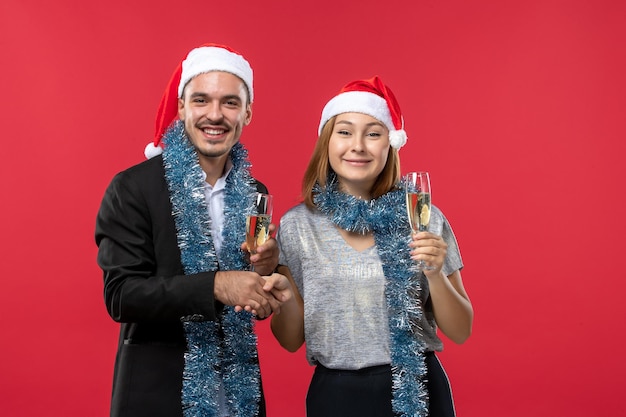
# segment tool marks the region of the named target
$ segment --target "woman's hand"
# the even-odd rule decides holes
[[[447,253],[447,248],[448,246],[441,236],[428,232],[419,232],[412,235],[412,241],[408,244],[411,248],[411,258],[416,261],[423,261],[429,269],[424,269],[425,276],[434,276],[439,274],[443,266]]]

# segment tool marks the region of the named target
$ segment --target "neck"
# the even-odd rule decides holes
[[[352,184],[348,185],[340,181],[339,183],[340,185],[339,187],[341,191],[354,197],[361,200],[369,201],[371,198],[371,187],[366,186],[362,187]]]
[[[213,186],[214,186],[218,179],[223,176],[226,169],[227,164],[229,155],[225,154],[218,157],[209,157],[199,154],[198,153],[199,164],[202,169],[206,175],[206,182]]]

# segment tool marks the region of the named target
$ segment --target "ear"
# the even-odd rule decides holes
[[[251,122],[252,116],[252,108],[251,104],[247,104],[249,105],[246,105],[246,115],[244,121],[244,125],[246,125],[246,126]]]
[[[183,98],[179,98],[178,101],[178,116],[180,120],[184,120],[185,116],[184,100]]]

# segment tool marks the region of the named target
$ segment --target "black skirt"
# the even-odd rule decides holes
[[[315,370],[307,395],[306,402],[307,417],[396,417],[392,409],[392,375],[390,365],[384,365],[355,370],[334,370],[318,365]],[[429,417],[455,417],[455,411],[450,386],[447,376],[436,355],[432,351],[424,355],[427,368],[427,386],[429,397]]]

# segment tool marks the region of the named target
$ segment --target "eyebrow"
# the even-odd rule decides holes
[[[243,101],[239,95],[231,94],[233,95],[227,95],[222,97],[222,99],[228,99],[226,100],[234,99],[240,102],[244,102]]]
[[[220,98],[220,100],[230,100],[234,99],[240,102],[243,102],[241,98],[238,95],[234,94],[229,94],[231,95],[226,95]],[[202,92],[195,92],[191,93],[190,98],[194,98],[199,97],[207,98],[211,96],[210,95],[206,93]]]
[[[376,121],[374,122],[370,122],[365,125],[367,127],[376,126],[385,127],[385,126],[382,122]],[[336,124],[340,124],[353,125],[354,123],[348,120],[339,120],[341,121],[337,121]]]

